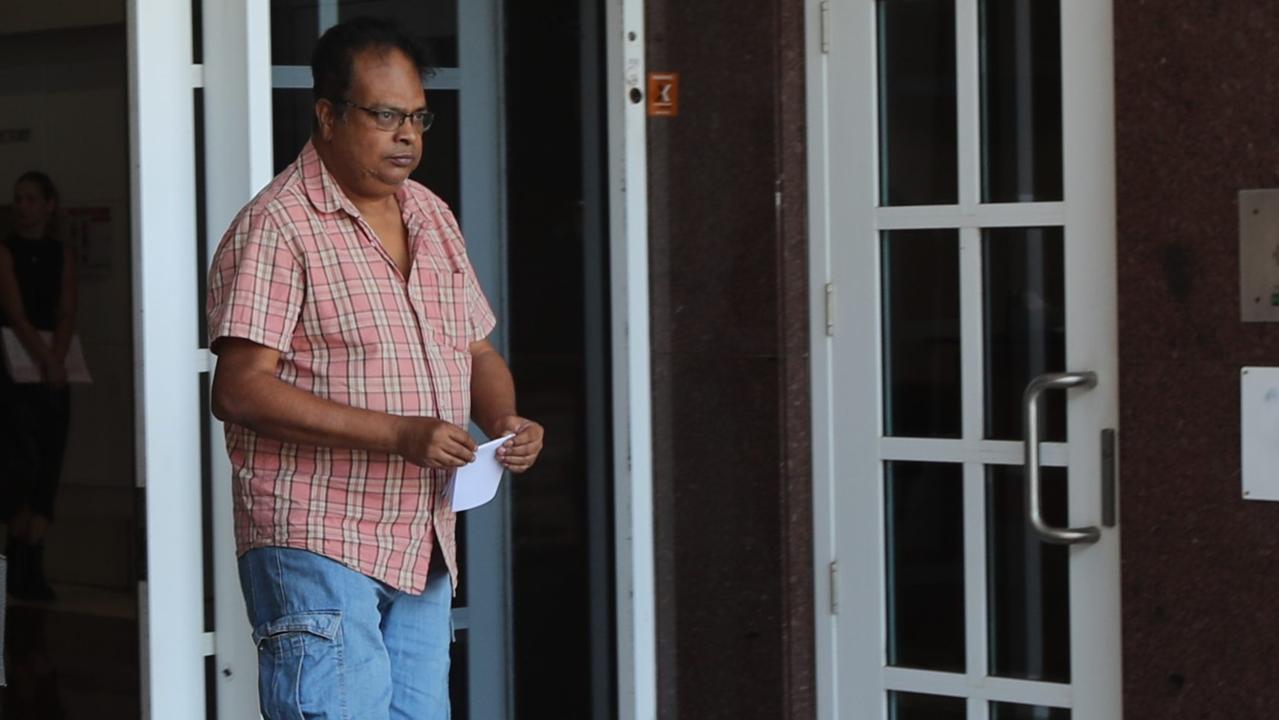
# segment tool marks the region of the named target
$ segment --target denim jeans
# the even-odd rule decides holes
[[[432,560],[427,587],[421,595],[402,592],[325,557],[303,550],[276,547],[252,549],[239,558],[239,573],[259,658],[259,698],[264,720],[447,720],[450,715],[448,685],[451,632],[451,585],[447,571],[438,555]]]

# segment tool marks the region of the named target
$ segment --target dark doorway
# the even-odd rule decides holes
[[[545,424],[548,443],[538,465],[512,484],[516,718],[610,718],[616,716],[613,590],[613,535],[610,439],[608,294],[602,5],[592,0],[566,0],[553,3],[504,3],[506,46],[505,68],[511,361],[520,395],[520,412]]]

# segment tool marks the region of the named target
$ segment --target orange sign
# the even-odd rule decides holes
[[[655,117],[673,117],[678,115],[679,101],[678,97],[679,89],[679,74],[668,72],[649,72],[648,77],[648,115]]]

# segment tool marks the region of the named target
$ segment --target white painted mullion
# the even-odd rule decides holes
[[[978,0],[956,0],[956,33],[957,111],[959,191],[959,205],[966,212],[971,213],[980,203],[980,90],[978,32]]]
[[[606,102],[609,132],[610,260],[613,364],[614,454],[617,652],[617,707],[620,720],[651,720],[657,717],[657,670],[652,433],[652,395],[649,322],[647,192],[648,188],[646,118],[644,103],[631,101],[631,92],[644,96],[645,46],[644,0],[624,0],[606,3],[605,21],[607,79]]]
[[[984,316],[982,254],[981,232],[975,228],[964,228],[959,231],[960,314],[961,352],[962,434],[965,441],[980,441],[984,436],[984,343],[983,336]]]
[[[970,685],[978,684],[986,677],[988,667],[987,638],[987,579],[985,466],[978,463],[964,463],[963,468],[964,555],[966,650],[966,672]],[[979,720],[970,714],[969,720]]]
[[[810,281],[809,289],[812,395],[813,510],[815,627],[816,719],[833,720],[838,716],[840,679],[837,634],[837,573],[830,571],[837,556],[837,498],[834,477],[836,443],[832,443],[834,375],[826,314],[829,310],[827,288],[832,280],[829,129],[830,59],[824,50],[823,23],[835,23],[835,10],[820,0],[806,1],[807,88],[808,166],[810,200],[808,204]]]
[[[885,460],[927,462],[971,462],[992,465],[1021,465],[1024,460],[1024,445],[1018,441],[1005,441],[886,437],[879,440],[879,451],[877,456]],[[1069,460],[1067,443],[1041,443],[1041,465],[1047,467],[1065,467]]]
[[[271,87],[278,89],[310,89],[313,83],[311,67],[303,65],[276,65],[271,67]],[[424,80],[427,90],[461,90],[463,85],[463,72],[461,68],[435,68]]]
[[[499,5],[495,0],[458,3],[459,68],[465,68],[468,88],[458,93],[461,213],[460,224],[467,241],[468,256],[483,290],[500,320],[489,341],[508,356],[508,287],[506,266],[505,143],[503,120],[501,55],[502,27]],[[467,566],[461,573],[467,589],[469,705],[471,716],[504,720],[514,717],[514,639],[513,635],[511,493],[510,483],[504,483],[493,502],[469,512],[465,532]]]
[[[273,170],[272,110],[269,6],[254,0],[229,0],[203,3],[206,226],[207,249],[202,267],[207,267],[224,231],[239,209],[270,181]],[[229,720],[257,716],[257,655],[240,589],[235,548],[231,479],[232,473],[221,423],[211,417],[209,431],[213,557],[216,688],[218,719]],[[207,370],[214,371],[215,359],[205,350]]]
[[[876,210],[876,219],[880,228],[886,230],[944,228],[957,228],[1022,227],[1060,225],[1066,221],[1066,205],[1062,202],[1042,202],[1038,203],[1011,203],[983,204],[973,208],[962,208],[954,205],[881,207]]]
[[[205,702],[202,582],[179,582],[202,566],[200,474],[199,401],[191,360],[198,336],[190,269],[195,267],[195,198],[193,84],[190,4],[153,0],[132,0],[128,5],[130,144],[132,172],[133,275],[138,486],[145,489],[146,565],[149,582],[139,583],[140,637],[143,718],[201,717]]]
[[[1068,436],[1070,440],[1070,524],[1094,525],[1100,522],[1100,430],[1119,424],[1117,318],[1113,3],[1109,0],[1073,0],[1060,4],[1062,27],[1063,166],[1064,198],[1069,203],[1065,247],[1067,370],[1096,372],[1099,384],[1091,390],[1068,394]],[[1121,627],[1120,538],[1118,528],[1104,528],[1098,544],[1070,547],[1071,679],[1077,689],[1075,718],[1119,718],[1123,708]]]
[[[891,667],[884,669],[884,680],[887,690],[957,697],[970,697],[985,703],[991,701],[1050,707],[1071,708],[1074,703],[1074,694],[1070,685],[1066,684],[995,677],[973,678],[966,674]],[[1103,720],[1100,718],[1086,718],[1076,715],[1081,720]]]
[[[318,0],[317,5],[317,23],[318,21],[317,36],[321,35],[339,22],[339,4],[338,0]]]

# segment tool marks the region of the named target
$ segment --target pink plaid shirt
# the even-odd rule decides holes
[[[367,223],[334,180],[309,142],[298,158],[241,211],[222,240],[211,266],[208,301],[210,341],[238,337],[281,351],[276,377],[311,393],[343,404],[397,415],[436,417],[466,428],[470,410],[471,359],[468,344],[487,337],[496,322],[468,260],[459,227],[445,203],[420,184],[408,180],[397,194],[413,263],[405,280]],[[421,592],[436,538],[456,589],[455,515],[444,500],[451,472],[416,467],[393,455],[279,442],[228,422],[225,438],[232,466],[237,552],[270,545],[314,551],[401,590]]]

